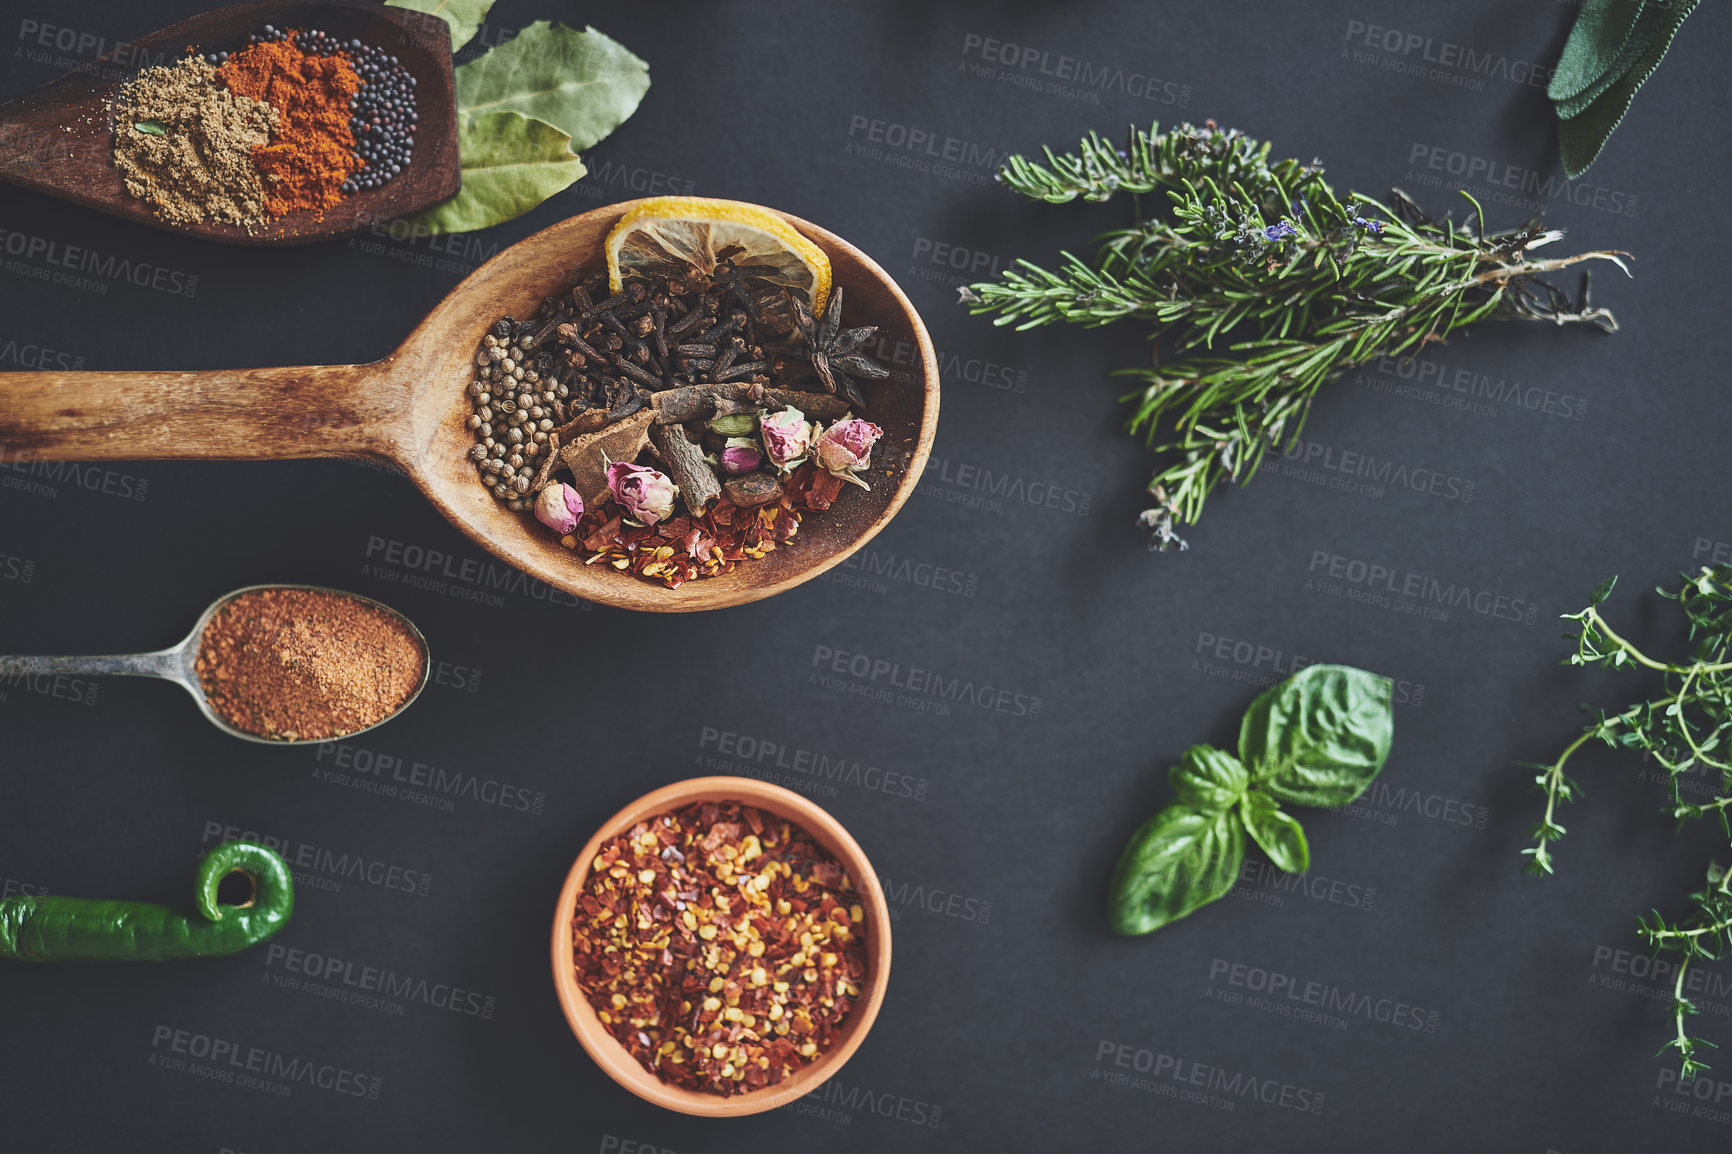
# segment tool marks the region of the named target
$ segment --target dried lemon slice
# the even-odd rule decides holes
[[[627,213],[608,234],[605,249],[610,291],[621,291],[623,276],[681,275],[692,265],[708,276],[724,258],[747,276],[805,293],[814,314],[821,313],[830,293],[831,269],[824,252],[780,217],[763,208],[737,201],[695,197],[673,196],[648,199]]]

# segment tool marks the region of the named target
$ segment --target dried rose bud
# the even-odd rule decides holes
[[[766,455],[770,462],[785,472],[790,471],[802,462],[810,450],[812,432],[801,410],[790,407],[780,412],[765,414],[760,418],[759,427]]]
[[[763,462],[763,455],[754,439],[746,437],[729,437],[726,442],[719,456],[720,464],[723,471],[730,475],[739,475],[752,472],[758,469]]]
[[[869,467],[872,447],[882,435],[883,430],[871,422],[861,418],[847,417],[834,423],[820,433],[813,447],[814,457],[819,466],[836,477],[865,488],[870,488],[855,474]]]
[[[553,482],[546,485],[537,496],[535,503],[535,516],[545,525],[561,534],[569,533],[576,527],[584,512],[584,503],[582,497],[574,487],[558,482]]]
[[[653,525],[671,516],[678,487],[665,475],[655,469],[624,462],[612,462],[607,469],[607,482],[615,500],[629,517],[645,525]]]

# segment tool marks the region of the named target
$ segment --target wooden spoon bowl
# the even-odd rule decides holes
[[[154,32],[20,99],[0,106],[0,180],[156,227],[221,242],[256,245],[305,243],[332,238],[421,210],[458,192],[461,183],[449,25],[441,18],[405,9],[353,3],[267,0],[210,11]],[[113,109],[121,87],[146,62],[174,63],[190,45],[201,53],[239,49],[266,24],[293,30],[317,28],[343,40],[358,39],[396,56],[417,82],[414,144],[409,166],[382,187],[351,194],[324,211],[297,210],[259,226],[255,232],[209,219],[193,225],[171,225],[157,216],[146,202],[129,194],[113,161]]]
[[[885,431],[873,455],[870,493],[848,485],[829,511],[808,516],[793,541],[760,559],[743,561],[733,572],[668,588],[599,564],[587,565],[530,515],[510,512],[482,485],[467,452],[473,443],[467,390],[479,341],[501,315],[528,317],[544,298],[567,288],[601,263],[602,240],[637,200],[595,209],[547,228],[498,254],[457,286],[388,358],[370,364],[192,372],[0,373],[0,443],[23,455],[55,460],[364,458],[398,465],[451,522],[485,549],[552,586],[596,603],[647,611],[692,611],[749,603],[793,587],[840,563],[885,526],[918,484],[935,433],[939,403],[938,365],[926,328],[912,304],[884,270],[849,242],[798,218],[778,213],[825,251],[845,295],[846,325],[877,324],[893,376],[867,385],[868,417]]]

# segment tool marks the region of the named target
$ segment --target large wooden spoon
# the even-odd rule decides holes
[[[779,214],[824,250],[846,295],[847,325],[878,324],[893,376],[868,386],[868,417],[884,429],[867,492],[849,486],[829,511],[808,517],[793,543],[722,576],[692,581],[673,591],[601,565],[585,565],[532,517],[508,511],[484,488],[466,454],[473,443],[467,389],[479,340],[501,314],[529,317],[544,298],[567,288],[601,263],[601,244],[612,225],[638,200],[595,209],[537,233],[498,254],[458,285],[388,358],[370,364],[187,372],[0,373],[0,442],[23,456],[50,460],[364,458],[398,465],[448,519],[478,544],[538,579],[590,601],[638,610],[683,611],[723,607],[761,599],[806,581],[842,561],[885,525],[912,492],[926,463],[940,407],[937,361],[925,327],[912,304],[884,270],[849,243],[804,220]],[[489,581],[444,570],[440,576]]]
[[[328,239],[423,209],[456,193],[461,183],[449,27],[441,18],[405,9],[367,4],[268,0],[213,10],[152,33],[20,99],[0,105],[0,179],[149,225],[217,241],[244,244],[293,244]],[[267,23],[289,30],[320,29],[344,40],[355,38],[396,55],[416,80],[417,123],[411,161],[405,170],[382,187],[352,194],[324,212],[297,211],[268,222],[251,235],[240,227],[208,220],[192,225],[170,225],[156,216],[146,202],[129,194],[113,161],[113,106],[120,86],[146,63],[174,63],[190,45],[203,52],[239,49]]]

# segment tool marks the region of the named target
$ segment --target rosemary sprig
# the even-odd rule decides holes
[[[1613,590],[1615,576],[1592,591],[1589,607],[1564,617],[1577,623],[1577,650],[1566,663],[1612,669],[1648,669],[1662,675],[1662,693],[1612,715],[1593,710],[1596,719],[1548,765],[1522,763],[1539,772],[1534,781],[1547,800],[1543,818],[1531,828],[1536,844],[1525,851],[1528,872],[1545,875],[1553,873],[1552,845],[1566,833],[1555,817],[1558,805],[1576,800],[1582,790],[1563,768],[1578,748],[1595,738],[1613,748],[1638,749],[1668,773],[1672,816],[1680,822],[1712,815],[1729,841],[1732,830],[1727,811],[1732,804],[1732,620],[1732,565],[1720,564],[1681,574],[1683,585],[1675,594],[1657,588],[1661,595],[1678,602],[1689,623],[1690,658],[1683,662],[1664,662],[1643,653],[1609,626],[1597,608]],[[1684,1080],[1709,1068],[1696,1057],[1700,1047],[1715,1045],[1686,1033],[1685,1018],[1699,1011],[1684,995],[1686,973],[1692,960],[1717,960],[1732,944],[1732,871],[1711,862],[1704,888],[1688,896],[1694,908],[1686,920],[1670,922],[1656,909],[1638,921],[1638,931],[1654,951],[1680,954],[1672,1002],[1675,1036],[1662,1048],[1679,1050]],[[1709,801],[1685,801],[1684,786],[1697,773],[1711,778]]]
[[[1165,419],[1174,437],[1155,448],[1175,455],[1149,482],[1155,504],[1140,516],[1153,548],[1188,547],[1174,526],[1197,522],[1208,494],[1224,479],[1246,483],[1269,450],[1298,438],[1316,391],[1344,372],[1381,356],[1410,354],[1480,319],[1509,317],[1617,329],[1610,311],[1590,305],[1586,270],[1574,299],[1543,277],[1590,260],[1609,260],[1628,272],[1619,251],[1596,251],[1548,261],[1531,254],[1564,235],[1533,220],[1518,229],[1488,233],[1478,201],[1469,221],[1434,220],[1397,189],[1389,206],[1355,192],[1342,199],[1324,180],[1320,161],[1269,160],[1270,144],[1211,123],[1132,131],[1122,150],[1092,132],[1071,155],[1044,150],[1044,163],[1012,155],[998,172],[999,181],[1028,198],[1054,203],[1166,192],[1169,212],[1138,221],[1101,236],[1092,262],[1066,252],[1056,272],[1021,259],[999,279],[961,290],[972,311],[1021,330],[1061,321],[1096,327],[1129,317],[1153,323],[1152,340],[1171,333],[1182,360],[1149,366],[1116,371],[1139,385],[1120,399],[1135,405],[1127,427],[1153,445]]]

